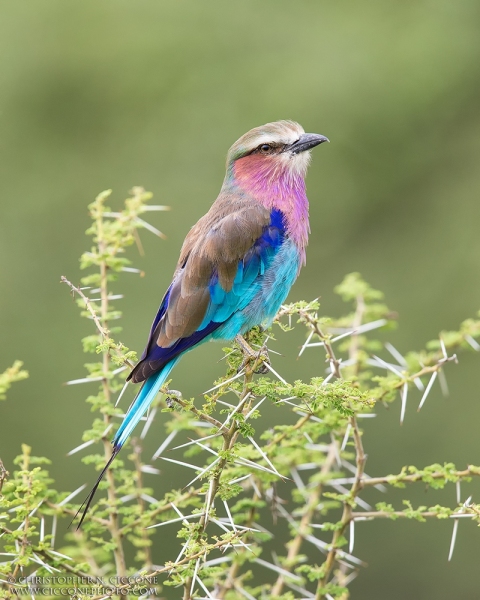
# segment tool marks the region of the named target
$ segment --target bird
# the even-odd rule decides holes
[[[305,178],[312,148],[330,140],[321,134],[306,133],[298,123],[288,120],[281,120],[253,128],[237,140],[228,151],[225,177],[219,194],[209,210],[189,231],[182,246],[172,281],[165,294],[153,322],[145,349],[138,363],[128,375],[127,381],[143,384],[131,405],[114,437],[112,454],[91,491],[77,513],[84,509],[78,527],[82,525],[99,484],[107,470],[152,402],[181,356],[202,343],[212,340],[232,340],[256,326],[268,327],[286,298],[306,259],[306,249],[309,233],[309,205],[306,193]]]

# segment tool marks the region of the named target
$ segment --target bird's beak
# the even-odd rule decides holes
[[[304,133],[297,141],[290,145],[288,149],[291,153],[296,154],[309,150],[314,147],[320,144],[325,142],[329,142],[328,138],[322,135],[318,134]]]

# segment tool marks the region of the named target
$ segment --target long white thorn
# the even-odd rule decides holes
[[[232,412],[228,414],[226,419],[223,424],[222,427],[223,428],[227,425],[232,417],[233,416],[238,413],[240,409],[246,401],[251,395],[251,392],[248,392],[245,396],[239,403]]]
[[[66,504],[76,496],[84,489],[87,487],[87,484],[84,484],[78,488],[59,503],[58,506],[62,506]]]
[[[267,369],[271,371],[283,384],[288,385],[287,381],[276,372],[271,365],[267,364],[269,363],[267,362],[262,363],[267,367]]]
[[[110,295],[106,298],[109,300],[115,300],[122,299],[124,298],[123,294],[118,294],[114,295]],[[89,298],[90,302],[100,302],[101,300],[101,298]]]
[[[66,382],[65,385],[74,385],[86,383],[93,382],[103,381],[104,377],[86,377],[84,378],[72,380]]]
[[[179,516],[180,517],[184,518],[184,516],[183,514],[173,502],[171,502],[171,505],[173,509]]]
[[[307,600],[311,598],[315,598],[315,595],[304,588],[301,587],[291,582],[287,581],[285,581],[285,585],[293,590],[298,592],[302,594],[301,598]]]
[[[190,592],[190,596],[194,596],[193,595],[194,588],[196,581],[200,560],[200,558],[198,558],[196,562],[194,571],[192,581]]]
[[[162,205],[145,205],[141,210],[145,212],[150,211],[170,211],[171,207],[170,206]]]
[[[432,375],[423,395],[423,396],[417,410],[419,412],[423,405],[426,400],[429,393],[438,374],[438,371],[435,371]]]
[[[140,435],[140,438],[142,441],[145,437],[155,417],[157,410],[156,406],[150,413],[144,426]]]
[[[72,561],[74,560],[70,557],[66,555],[56,551],[52,550],[49,551],[51,552],[49,553],[54,554],[63,558],[70,561]]]
[[[266,568],[276,572],[283,576],[296,581],[302,582],[302,578],[276,565],[259,558],[255,558],[254,562],[265,567]]]
[[[164,457],[159,457],[163,460],[173,463],[178,464],[178,465],[190,468],[194,470],[198,470],[199,468],[198,466],[187,463]]]
[[[53,574],[54,571],[59,572],[60,572],[60,570],[54,567],[52,567],[46,564],[37,554],[33,552],[33,560],[42,566],[49,572]]]
[[[346,446],[350,435],[351,429],[351,425],[352,424],[348,423],[344,437],[343,441],[342,442],[340,450],[342,451],[344,450]]]
[[[203,391],[203,395],[207,394],[226,385],[243,376],[245,372],[245,369],[243,369],[233,377],[225,381],[224,381],[217,385],[204,392]]]
[[[312,444],[314,443],[312,439],[308,433],[307,432],[303,432],[304,437],[307,439],[308,443]]]
[[[257,464],[245,458],[239,458],[234,461],[234,462],[243,466],[248,466],[262,471],[267,472],[276,476],[280,476],[282,479],[286,479],[277,472]]]
[[[184,516],[183,515],[177,518],[162,522],[146,527],[146,529],[158,528],[159,527],[166,525],[173,524],[173,523],[186,521],[190,519],[199,518],[203,516],[203,513],[197,513],[199,514],[195,514]]]
[[[413,382],[416,386],[418,390],[423,392],[425,388],[421,379],[417,377],[413,379]]]
[[[144,228],[148,230],[156,235],[162,239],[166,239],[166,236],[159,230],[146,221],[138,217],[134,220],[138,223]]]
[[[160,475],[161,473],[160,469],[155,468],[150,465],[143,465],[140,470],[145,473],[153,474],[156,475]]]
[[[247,420],[260,405],[265,401],[266,397],[266,396],[260,400],[245,416],[244,419]]]
[[[351,555],[354,549],[354,537],[355,531],[354,524],[354,520],[353,518],[350,522],[349,529],[349,552]]]
[[[258,497],[258,498],[262,498],[262,494],[256,484],[255,479],[253,476],[251,479],[251,485],[255,493]]]
[[[251,594],[242,587],[241,587],[239,583],[234,582],[234,586],[236,590],[248,600],[256,600]]]
[[[332,371],[323,381],[321,385],[321,387],[324,387],[334,376],[334,372],[332,369]]]
[[[195,444],[201,447],[210,453],[216,456],[217,457],[219,456],[218,452],[217,452],[205,444],[201,443],[199,440],[195,440]]]
[[[74,454],[95,443],[95,440],[90,440],[86,442],[81,444],[67,453],[67,456],[70,456]]]
[[[237,529],[236,526],[232,517],[228,504],[224,499],[223,502],[227,514],[233,529],[236,533]]]
[[[400,424],[403,424],[405,416],[407,400],[408,388],[408,383],[406,383],[403,385],[401,398],[402,402],[401,407]]]
[[[356,571],[354,571],[348,575],[349,576],[345,578],[342,584],[345,588],[346,587],[358,576],[359,572],[358,570]]]
[[[373,355],[374,358],[380,365],[389,370],[398,376],[402,378],[403,378],[403,374],[397,369],[389,363],[379,357],[375,355]]]
[[[294,403],[289,401],[289,399],[282,399],[277,401],[277,404],[284,403],[285,403],[292,406],[296,408],[298,408],[299,405],[298,405]]]
[[[446,349],[445,344],[442,338],[440,336],[440,343],[442,352],[444,359],[448,359],[448,355]]]
[[[379,328],[383,326],[387,323],[387,319],[379,319],[381,320],[374,321],[363,325],[359,327],[352,330],[346,332],[330,340],[332,344],[333,343],[351,335],[356,335],[370,331]]]
[[[465,339],[475,351],[480,351],[480,345],[473,337],[469,335],[465,335],[464,337]]]
[[[385,342],[385,347],[401,366],[405,368],[408,368],[408,364],[403,356],[391,343],[387,342],[386,344]]]
[[[450,562],[452,558],[455,545],[456,541],[457,534],[459,522],[457,519],[454,521],[452,535],[449,553],[448,558],[448,562]]]
[[[199,443],[199,440],[192,440],[188,442],[177,446],[171,449],[171,450],[175,450]],[[212,434],[208,436],[200,438],[203,440],[201,441],[203,441],[217,437],[221,435],[222,435],[219,431],[218,433]]]
[[[235,530],[248,531],[252,531],[257,533],[261,531],[262,530],[258,529],[241,525],[235,524]],[[232,524],[230,520],[226,517],[222,517],[218,519],[222,523],[231,525]],[[264,532],[272,534],[263,528],[262,529]]]
[[[443,368],[440,368],[438,372],[438,376],[441,389],[442,393],[444,397],[448,397],[449,395],[449,390],[445,373]]]
[[[212,507],[212,503],[214,502],[213,493],[213,479],[210,480],[209,488],[206,495],[205,508],[205,525],[208,523],[210,510]]]
[[[209,465],[205,468],[193,479],[187,484],[183,487],[185,488],[189,487],[191,485],[201,477],[208,471],[216,464],[220,461],[221,457],[218,457]]]
[[[235,406],[231,404],[226,402],[219,399],[216,399],[216,403],[218,403],[228,407],[234,410]]]
[[[303,354],[315,332],[314,331],[313,329],[312,329],[308,336],[306,341],[305,342],[302,346],[299,352],[298,357],[299,357]]]
[[[275,473],[278,476],[284,479],[284,478],[277,470],[273,464],[265,453],[256,442],[252,437],[248,437],[249,441],[253,444],[260,454]]]
[[[204,563],[204,566],[212,566],[226,562],[228,562],[232,561],[232,557],[230,556],[225,556],[210,560],[209,560]]]
[[[297,469],[293,466],[290,471],[293,480],[297,488],[301,491],[305,489],[305,485],[303,481],[298,473]]]
[[[197,580],[200,585],[207,595],[208,598],[212,600],[216,600],[214,598],[209,591],[200,578],[200,577],[197,576]],[[200,560],[199,558],[198,560]]]
[[[50,543],[52,549],[54,546],[56,534],[57,524],[57,517],[56,513],[53,517],[52,524],[52,528],[51,539]]]
[[[161,445],[157,450],[153,456],[152,459],[153,460],[157,459],[168,446],[170,443],[175,437],[177,433],[177,430],[173,430],[167,437]]]
[[[355,500],[357,504],[363,508],[368,511],[372,509],[371,505],[370,505],[361,498],[358,496]],[[348,494],[349,490],[343,486],[335,483],[335,479],[334,481],[329,482],[331,486],[339,491],[343,494]]]
[[[180,560],[186,549],[191,540],[191,537],[187,539],[175,561],[175,563],[178,563],[179,559]]]
[[[43,504],[44,500],[43,498],[36,507],[30,512],[28,516],[30,517],[33,516],[40,506]]]
[[[152,496],[151,496],[147,494],[142,494],[141,497],[142,499],[151,504],[155,504],[158,503],[158,500]]]
[[[231,485],[232,485],[239,482],[244,480],[247,479],[253,475],[250,472],[249,474],[232,480],[228,482],[230,486]]]

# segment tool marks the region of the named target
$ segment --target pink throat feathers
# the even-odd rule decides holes
[[[308,211],[309,207],[304,177],[307,164],[298,166],[290,163],[291,158],[280,155],[269,157],[251,155],[235,161],[232,172],[234,183],[265,206],[269,210],[278,209],[285,215],[287,235],[293,240],[299,251],[301,259],[301,264],[305,264],[306,255],[305,249],[308,242],[309,226]]]

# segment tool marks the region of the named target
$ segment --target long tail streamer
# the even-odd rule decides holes
[[[77,527],[77,531],[81,526],[87,514],[101,480],[126,441],[156,396],[159,390],[166,380],[171,371],[181,357],[177,357],[165,365],[163,370],[147,379],[129,408],[125,417],[113,440],[113,447],[112,454],[105,466],[102,470],[95,484],[77,512],[73,520],[81,513],[82,514]]]

